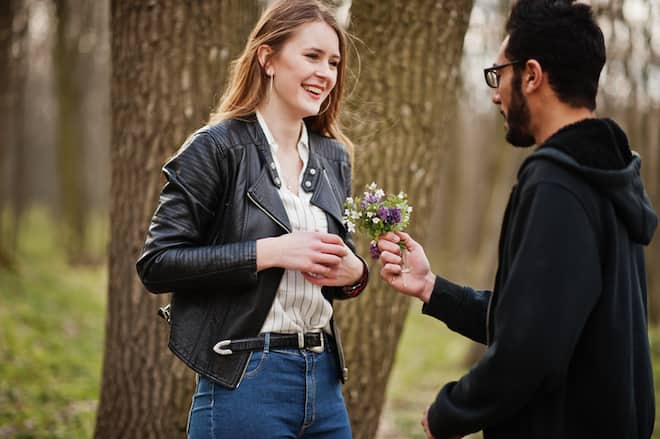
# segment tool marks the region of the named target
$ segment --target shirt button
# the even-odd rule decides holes
[[[278,184],[278,187],[281,183],[280,179],[277,177],[275,177],[274,181],[277,186]]]
[[[270,164],[270,168],[274,170],[275,168],[276,170],[276,166],[274,162],[271,162]]]
[[[316,169],[312,168],[309,171],[310,175],[315,175],[316,173]]]
[[[305,181],[304,185],[308,188],[311,187],[312,184],[311,181],[307,180],[309,181]]]

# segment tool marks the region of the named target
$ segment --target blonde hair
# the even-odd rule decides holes
[[[262,45],[267,45],[277,52],[301,25],[312,22],[325,22],[336,32],[339,43],[340,60],[337,69],[337,77],[336,84],[321,106],[322,111],[316,115],[306,118],[310,123],[311,129],[322,135],[337,139],[345,145],[352,156],[353,144],[342,131],[339,125],[339,110],[341,105],[346,74],[347,44],[348,35],[338,24],[331,10],[317,0],[278,0],[265,10],[249,37],[243,52],[231,65],[228,85],[216,108],[210,115],[209,125],[230,118],[242,118],[255,112],[258,106],[267,95],[268,77],[258,60],[257,49]]]

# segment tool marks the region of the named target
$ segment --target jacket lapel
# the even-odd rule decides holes
[[[276,167],[267,140],[256,119],[256,116],[252,115],[248,125],[250,134],[260,157],[261,166],[261,170],[254,184],[248,189],[247,196],[256,206],[288,232],[292,231],[288,216],[280,197],[278,190],[281,185],[281,181],[276,171]]]
[[[344,201],[342,194],[341,183],[332,171],[328,171],[331,167],[326,159],[315,152],[315,148],[319,146],[318,137],[309,130],[309,159],[304,173],[302,190],[313,192],[310,203],[323,210],[329,217],[333,218],[339,230],[346,231],[342,216]],[[289,219],[278,192],[281,182],[277,174],[276,169],[266,137],[259,127],[255,116],[254,120],[250,120],[249,130],[260,156],[262,164],[261,172],[255,182],[248,190],[247,195],[256,206],[288,232],[292,230]]]
[[[248,198],[259,208],[274,221],[284,228],[287,232],[291,232],[292,228],[290,224],[289,219],[278,192],[276,186],[270,181],[268,169],[264,167],[255,184],[248,189]]]
[[[305,187],[304,190],[313,191],[310,203],[321,209],[329,216],[334,219],[341,231],[345,228],[342,216],[344,201],[342,194],[341,184],[337,179],[332,172],[328,171],[329,163],[321,156],[315,153],[314,145],[311,144],[312,137],[310,135],[310,153],[308,165],[305,175],[305,180],[312,169],[318,170],[315,174],[316,178],[312,179],[313,183],[309,189]]]

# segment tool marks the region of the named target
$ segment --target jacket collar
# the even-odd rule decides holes
[[[328,171],[329,161],[316,150],[323,147],[324,138],[312,131],[307,126],[308,138],[309,156],[306,167],[303,171],[302,188],[305,192],[313,192],[311,203],[324,211],[334,219],[340,228],[344,227],[342,218],[343,200],[341,194],[342,182],[333,177],[334,173]],[[249,195],[254,198],[272,219],[290,232],[291,226],[287,215],[278,192],[282,183],[277,171],[268,140],[258,123],[256,113],[245,118],[248,130],[261,159],[262,169],[256,181],[248,190]]]

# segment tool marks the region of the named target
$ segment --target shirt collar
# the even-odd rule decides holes
[[[306,168],[309,156],[309,139],[307,129],[305,123],[301,121],[302,128],[300,137],[297,146],[300,157],[303,162],[303,169]],[[277,152],[279,148],[262,114],[258,111],[256,111],[257,120],[267,140],[273,155],[276,159]]]

